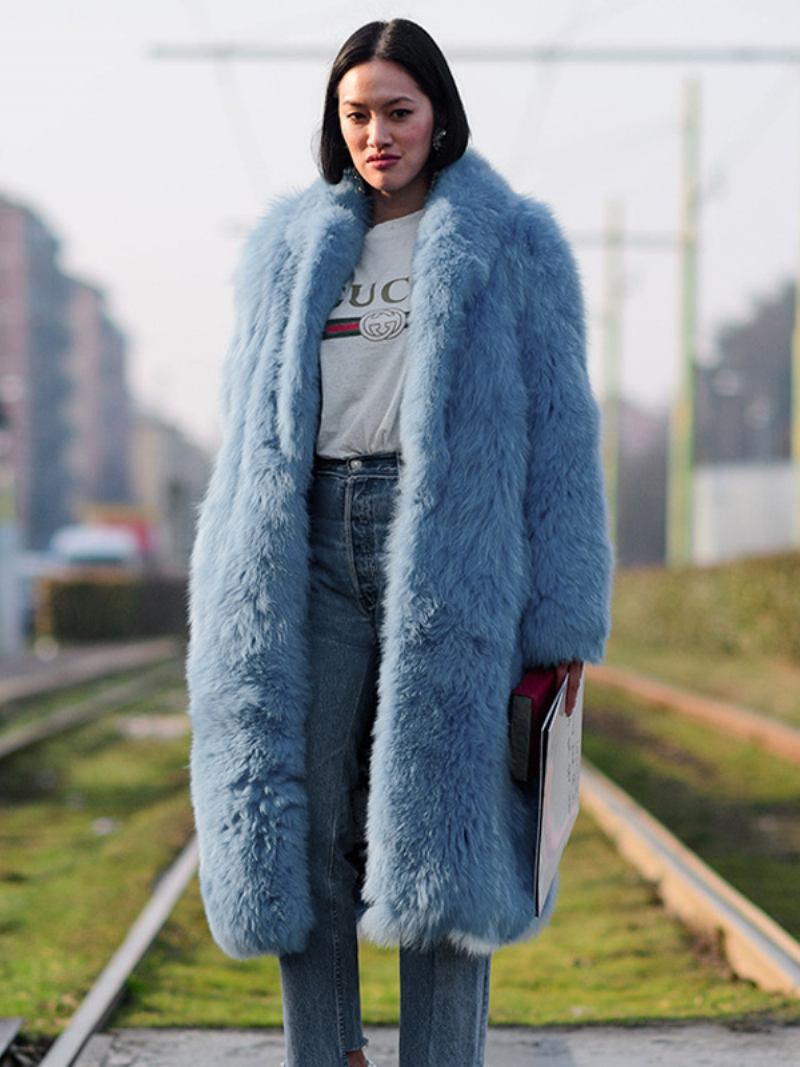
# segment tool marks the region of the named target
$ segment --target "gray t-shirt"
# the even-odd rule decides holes
[[[315,449],[321,455],[341,457],[400,450],[398,418],[405,372],[405,343],[409,311],[411,261],[418,225],[424,210],[374,225],[366,233],[360,259],[339,300],[329,313],[320,347],[321,414]]]

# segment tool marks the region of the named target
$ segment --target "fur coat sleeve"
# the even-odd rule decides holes
[[[581,283],[573,253],[549,208],[544,203],[528,201],[520,215],[518,237],[527,268],[520,274],[522,317],[520,350],[528,395],[530,447],[524,506],[530,556],[531,590],[521,621],[521,642],[524,667],[545,666],[568,660],[601,661],[610,627],[610,594],[613,565],[600,452],[600,414],[588,380],[584,302]]]

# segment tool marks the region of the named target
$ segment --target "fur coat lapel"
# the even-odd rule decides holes
[[[386,593],[367,814],[367,866],[358,911],[361,934],[379,944],[423,947],[445,937],[463,950],[482,953],[535,934],[553,913],[558,877],[541,918],[532,917],[532,834],[537,812],[510,776],[506,718],[508,696],[525,663],[599,658],[608,625],[609,555],[597,444],[597,415],[585,371],[579,287],[571,257],[547,208],[516,193],[473,148],[437,176],[420,221],[413,255],[406,377],[400,410],[401,466],[397,513],[387,536]],[[236,328],[225,362],[221,400],[223,440],[200,511],[190,570],[190,640],[186,666],[192,725],[191,786],[200,851],[200,885],[212,935],[235,958],[302,950],[314,918],[307,873],[303,727],[310,699],[306,623],[309,524],[306,504],[320,410],[319,346],[326,318],[357,262],[368,223],[368,203],[350,170],[335,187],[319,180],[276,201],[248,238],[235,277]]]
[[[464,157],[439,174],[427,198],[426,209],[419,224],[411,270],[414,306],[407,336],[407,373],[400,414],[404,456],[421,476],[429,461],[446,470],[448,455],[441,424],[454,354],[463,345],[466,322],[463,310],[486,283],[501,229],[491,224],[507,197],[507,185],[471,148]],[[287,225],[286,239],[292,246],[296,273],[278,387],[278,425],[281,450],[289,457],[307,459],[317,432],[312,420],[308,420],[308,394],[318,388],[318,351],[325,320],[357,262],[369,223],[369,204],[350,169],[339,184],[332,187],[319,178],[311,188],[303,211]]]

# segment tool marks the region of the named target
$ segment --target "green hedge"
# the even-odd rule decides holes
[[[613,614],[613,631],[621,640],[637,644],[662,644],[671,648],[735,654],[773,654],[800,660],[800,552],[787,552],[768,556],[752,557],[714,566],[664,568],[636,567],[620,569],[616,575]]]
[[[40,583],[35,623],[36,636],[48,635],[60,640],[79,641],[111,640],[119,638],[173,635],[187,636],[187,584],[185,578],[156,575],[141,576],[115,573],[85,574],[59,578],[49,578]]]

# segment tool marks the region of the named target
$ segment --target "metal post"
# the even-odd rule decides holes
[[[800,548],[800,256],[798,256],[797,275],[795,281],[794,325],[792,338],[791,371],[791,457],[794,487],[794,495],[792,543],[795,548]]]
[[[613,543],[617,548],[619,507],[618,500],[620,449],[621,361],[621,321],[624,278],[622,269],[623,239],[623,206],[619,200],[609,200],[607,204],[605,238],[605,304],[603,320],[603,456],[610,531]]]
[[[667,561],[672,566],[691,563],[693,555],[693,491],[694,375],[696,356],[697,316],[698,192],[699,84],[697,78],[688,78],[684,84],[681,251],[680,314],[680,354],[679,377],[673,401],[670,438],[667,549]]]

